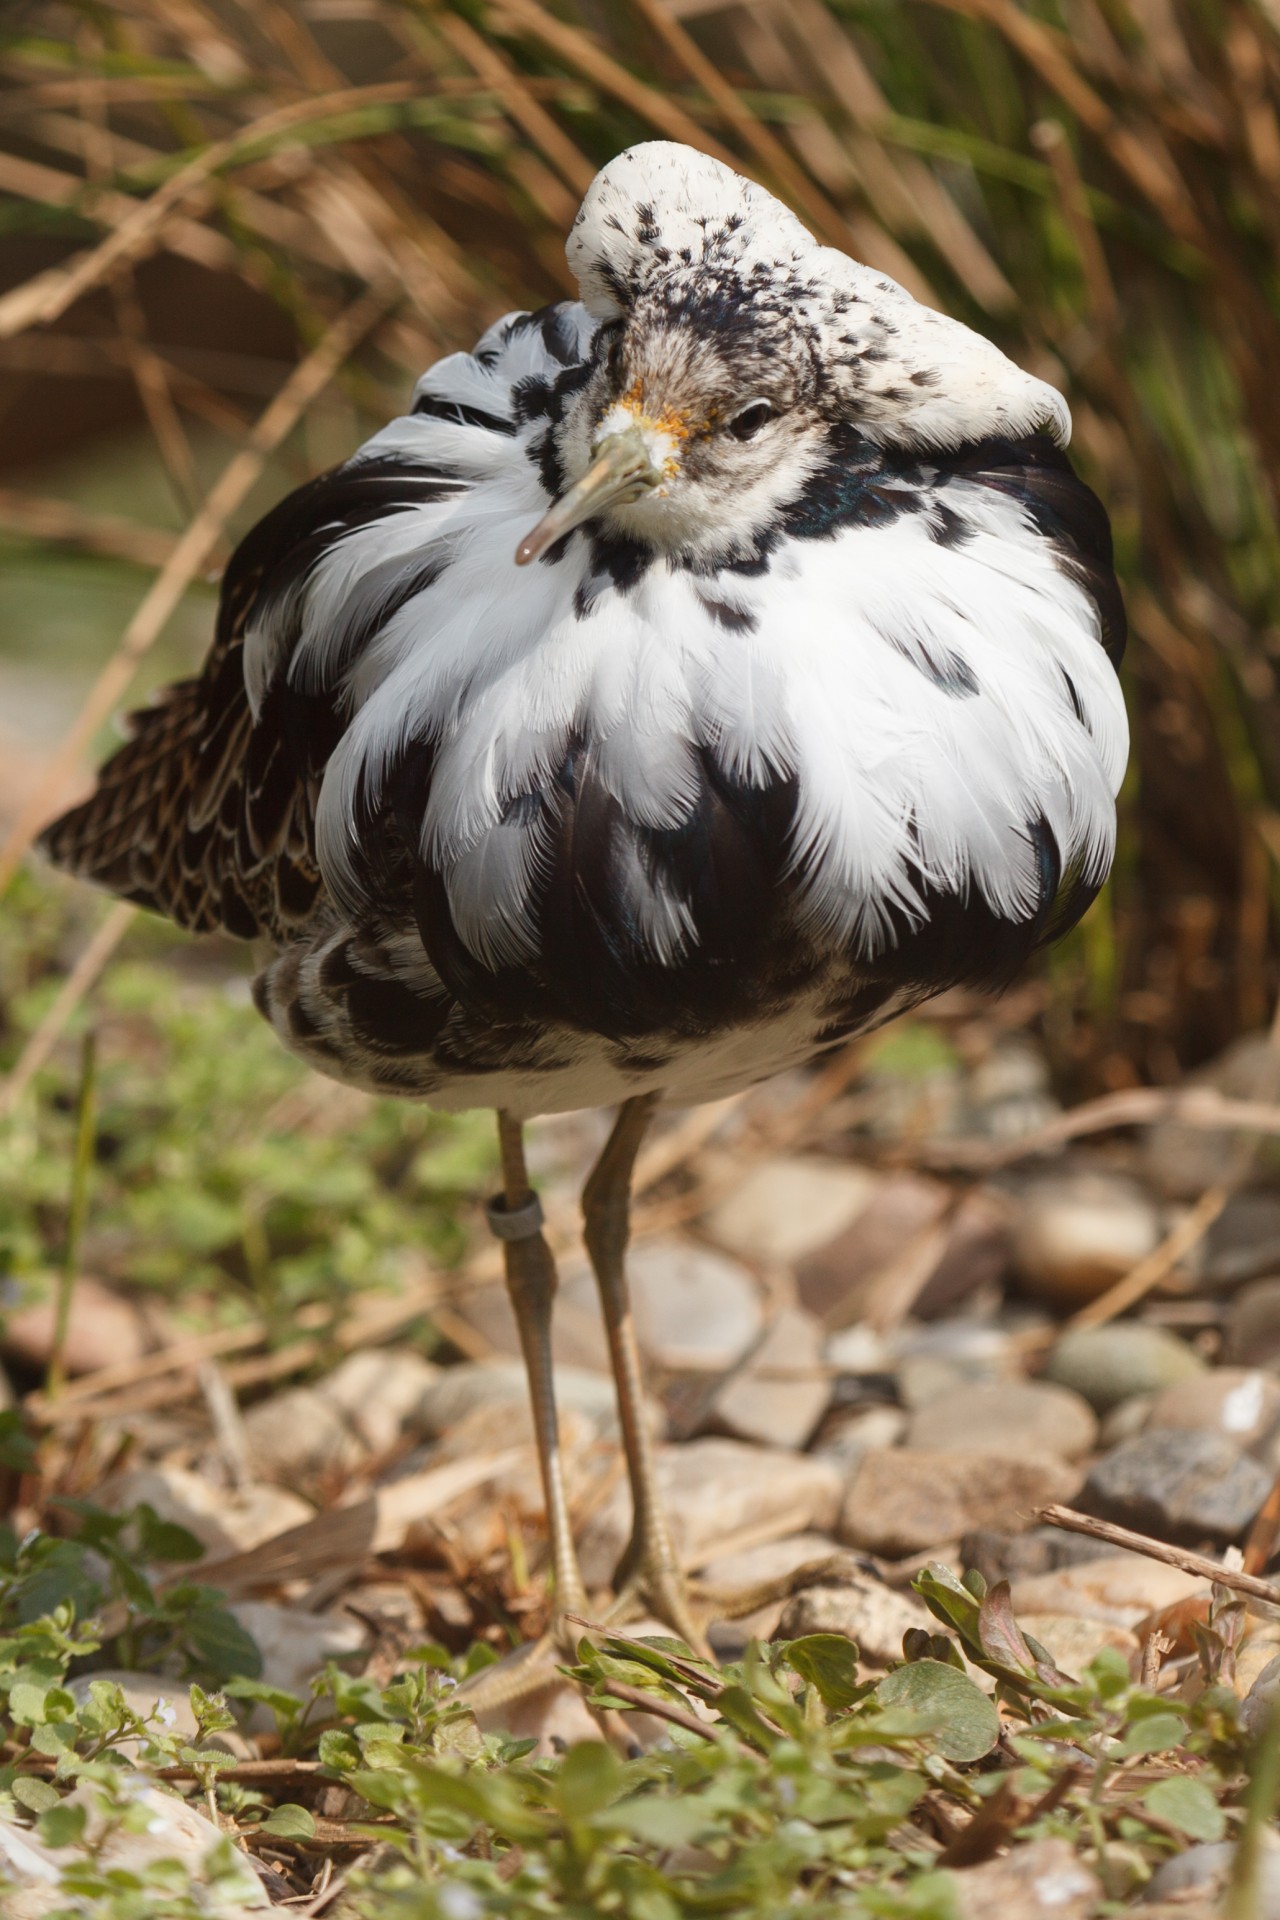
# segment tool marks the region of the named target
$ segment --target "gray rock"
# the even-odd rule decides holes
[[[1237,1448],[1219,1434],[1168,1428],[1155,1431],[1150,1429],[1101,1458],[1089,1473],[1082,1499],[1088,1511],[1160,1539],[1194,1545],[1207,1539],[1224,1545],[1240,1538],[1270,1492],[1273,1477],[1260,1463],[1241,1454]]]
[[[1234,1841],[1221,1841],[1191,1846],[1161,1863],[1142,1893],[1143,1903],[1153,1904],[1176,1899],[1182,1907],[1194,1893],[1216,1901],[1228,1886],[1236,1850]],[[1259,1901],[1254,1920],[1280,1920],[1280,1845],[1271,1834],[1264,1832],[1259,1881]]]
[[[1280,1381],[1258,1368],[1218,1367],[1187,1378],[1162,1390],[1153,1400],[1145,1426],[1147,1430],[1166,1428],[1217,1432],[1243,1449],[1249,1449],[1271,1429],[1280,1414]]]
[[[869,1453],[860,1464],[846,1494],[837,1531],[841,1540],[894,1559],[957,1539],[977,1527],[1028,1521],[1039,1507],[1072,1499],[1079,1485],[1079,1474],[1065,1463],[1047,1458],[1011,1457],[1001,1454],[896,1449]]]
[[[1022,1194],[1011,1238],[1013,1266],[1026,1292],[1057,1307],[1074,1308],[1095,1298],[1152,1251],[1160,1237],[1160,1213],[1142,1186],[1121,1176],[1096,1172],[1073,1172],[1045,1176],[1028,1184]]]
[[[657,1451],[657,1479],[671,1522],[676,1549],[687,1566],[695,1568],[728,1550],[745,1533],[765,1540],[811,1529],[825,1533],[834,1526],[843,1488],[842,1476],[827,1460],[753,1446],[731,1439],[707,1438]],[[608,1583],[628,1538],[631,1525],[630,1496],[625,1484],[618,1484],[601,1509],[588,1520],[579,1542],[581,1566],[588,1587]]]
[[[1016,1140],[1053,1119],[1062,1110],[1051,1092],[1049,1070],[1042,1050],[1027,1036],[1014,1033],[999,1041],[971,1071],[966,1088],[966,1100],[971,1130],[993,1140]]]
[[[724,1249],[755,1263],[787,1265],[836,1238],[864,1211],[878,1184],[877,1176],[854,1164],[811,1156],[778,1156],[756,1165],[746,1180],[710,1211],[704,1223],[708,1236]]]
[[[1153,1393],[1202,1369],[1204,1362],[1194,1350],[1165,1329],[1135,1321],[1118,1321],[1102,1326],[1078,1329],[1065,1333],[1052,1348],[1045,1371],[1046,1378],[1079,1392],[1100,1415],[1136,1394]]]
[[[990,1586],[1004,1579],[1012,1580],[1049,1573],[1108,1555],[1113,1550],[1098,1540],[1042,1524],[1017,1534],[995,1528],[975,1529],[963,1536],[960,1545],[961,1562],[964,1567],[977,1569]]]
[[[642,1241],[629,1255],[628,1270],[637,1334],[644,1351],[655,1364],[671,1372],[696,1371],[718,1373],[735,1365],[759,1337],[765,1323],[759,1289],[751,1273],[737,1260],[694,1241],[673,1235]]]
[[[828,1326],[838,1327],[865,1317],[874,1304],[874,1291],[880,1276],[893,1267],[905,1248],[941,1220],[951,1200],[950,1189],[941,1181],[906,1172],[864,1177],[875,1180],[864,1206],[841,1230],[814,1244],[813,1249],[798,1261],[795,1272],[798,1300]],[[919,1274],[920,1285],[928,1284],[928,1274]]]
[[[900,1329],[891,1344],[896,1359],[899,1391],[904,1402],[914,1410],[967,1385],[1007,1380],[1015,1372],[1016,1362],[1008,1332],[984,1321],[955,1318],[925,1325],[909,1325]]]
[[[1226,1362],[1253,1366],[1275,1368],[1280,1362],[1280,1277],[1259,1280],[1242,1288],[1232,1303],[1224,1332],[1223,1357]]]
[[[737,1437],[780,1447],[802,1447],[824,1415],[831,1393],[831,1375],[821,1356],[822,1331],[817,1321],[801,1308],[788,1306],[779,1310],[760,1344],[716,1396],[711,1409],[714,1421]]]
[[[250,1548],[312,1518],[315,1509],[297,1495],[274,1485],[255,1482],[234,1492],[220,1488],[207,1477],[169,1462],[133,1469],[111,1477],[98,1489],[97,1498],[108,1511],[123,1512],[146,1502],[161,1519],[187,1528],[215,1558]]]
[[[363,1651],[369,1642],[369,1630],[348,1615],[307,1613],[298,1607],[257,1600],[236,1602],[229,1610],[254,1641],[262,1657],[261,1681],[306,1700],[310,1698],[310,1681],[332,1660],[339,1662]],[[274,1727],[272,1711],[261,1703],[255,1703],[246,1721],[247,1731],[256,1732]]]
[[[1043,1381],[1006,1382],[966,1385],[941,1394],[913,1413],[903,1444],[912,1449],[944,1449],[951,1445],[958,1450],[1046,1454],[1070,1461],[1090,1451],[1097,1437],[1097,1420],[1087,1402],[1072,1390]]]
[[[1280,1654],[1270,1660],[1257,1675],[1245,1694],[1240,1708],[1242,1725],[1251,1736],[1258,1738],[1269,1725],[1280,1693]]]
[[[1042,1920],[1047,1912],[1057,1920],[1086,1920],[1094,1911],[1103,1891],[1094,1873],[1078,1859],[1072,1843],[1060,1837],[1048,1837],[1017,1846],[1007,1854],[953,1875],[959,1920]]]
[[[859,1322],[828,1335],[824,1347],[824,1359],[838,1372],[854,1375],[885,1373],[891,1370],[888,1348],[882,1336],[866,1322]]]

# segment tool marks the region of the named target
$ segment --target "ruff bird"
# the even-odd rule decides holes
[[[1128,731],[1116,671],[1126,630],[1105,510],[1068,463],[1066,402],[978,335],[815,238],[766,191],[692,149],[652,142],[619,154],[591,185],[567,242],[581,298],[507,316],[422,377],[409,408],[344,463],[290,495],[249,533],[228,565],[208,664],[139,716],[90,797],[43,836],[54,862],[197,931],[217,929],[266,945],[255,1000],[285,1046],[319,1071],[372,1092],[497,1112],[504,1186],[491,1205],[530,1380],[559,1621],[584,1605],[558,1453],[549,1328],[556,1274],[526,1173],[522,1126],[532,1115],[617,1103],[620,1116],[583,1193],[586,1244],[601,1291],[635,1519],[617,1581],[688,1638],[691,1614],[655,1483],[624,1271],[632,1167],[655,1105],[709,1101],[802,1062],[955,984],[995,988],[1085,910],[1109,872]]]

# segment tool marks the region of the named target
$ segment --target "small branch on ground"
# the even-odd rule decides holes
[[[1044,1523],[1095,1538],[1121,1549],[1133,1551],[1280,1608],[1280,1586],[1241,1571],[1223,1566],[1209,1557],[1162,1542],[1120,1526],[1059,1505],[1052,1505],[1040,1510],[1037,1517]]]

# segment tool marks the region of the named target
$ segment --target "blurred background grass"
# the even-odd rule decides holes
[[[0,30],[0,786],[0,878],[14,873],[31,833],[110,740],[109,713],[198,661],[211,630],[214,573],[239,532],[286,487],[341,456],[403,403],[426,363],[471,341],[498,313],[570,292],[562,236],[595,168],[626,144],[656,135],[697,144],[764,180],[820,233],[986,333],[1071,398],[1077,463],[1111,508],[1134,632],[1126,677],[1136,744],[1114,885],[1020,999],[1067,1097],[1180,1076],[1268,1017],[1276,988],[1280,842],[1280,567],[1274,477],[1280,469],[1280,9],[1269,0],[792,0],[441,0],[10,0]],[[303,1153],[271,1154],[303,1079],[243,1012],[245,957],[215,948],[157,967],[170,936],[135,922],[97,1003],[111,1048],[170,1115],[166,1165],[187,1201],[149,1241],[169,1248],[153,1279],[202,1274],[212,1251],[247,1283],[273,1266],[284,1310],[306,1288],[307,1239],[294,1218],[357,1222],[326,1271],[354,1277],[388,1233],[378,1210],[391,1190],[407,1207],[477,1177],[488,1151],[472,1126],[368,1107],[341,1152],[332,1114]],[[20,1066],[0,1168],[0,1230],[16,1268],[40,1262],[43,1154],[64,1171],[74,1053],[55,1050],[40,1120],[18,1097],[39,1060],[31,1046],[104,908],[27,871],[0,902],[0,1063]],[[119,1117],[106,1224],[141,1243],[155,1200],[156,1154],[130,1173],[130,1125]],[[346,1193],[364,1150],[388,1177]],[[88,687],[105,664],[110,677],[67,741]]]

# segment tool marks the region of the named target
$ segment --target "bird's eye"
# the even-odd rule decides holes
[[[774,410],[769,401],[758,400],[748,403],[726,422],[726,429],[736,439],[745,441],[754,437],[773,418]]]

